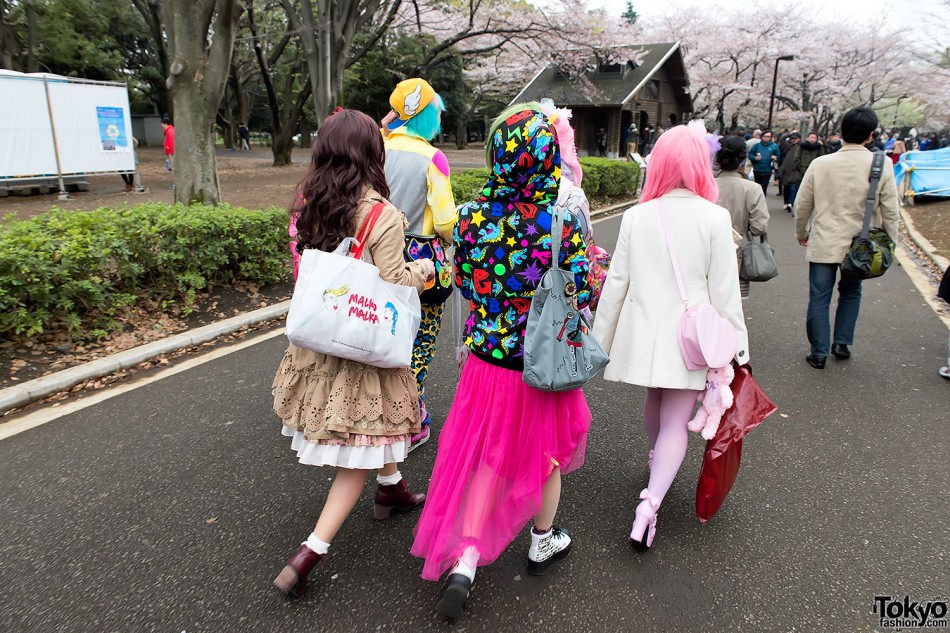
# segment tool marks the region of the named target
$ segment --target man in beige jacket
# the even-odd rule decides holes
[[[796,236],[800,244],[807,247],[806,256],[809,266],[810,293],[806,321],[806,329],[811,348],[806,360],[811,366],[820,369],[824,368],[829,352],[839,359],[849,358],[861,301],[861,279],[843,274],[838,284],[839,295],[832,343],[829,319],[829,306],[836,278],[853,236],[860,232],[864,218],[873,154],[862,145],[870,139],[878,124],[877,116],[870,108],[860,107],[851,110],[845,115],[842,124],[843,146],[838,152],[815,159],[805,173],[795,203]],[[872,226],[883,227],[892,240],[898,241],[899,205],[893,171],[885,166],[877,190]]]

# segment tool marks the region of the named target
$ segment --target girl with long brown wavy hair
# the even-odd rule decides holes
[[[283,422],[282,434],[292,438],[292,446],[301,464],[337,467],[336,476],[314,529],[273,582],[282,591],[299,596],[305,591],[309,572],[327,555],[330,543],[357,502],[371,468],[379,470],[373,517],[382,521],[393,513],[421,509],[426,495],[410,492],[396,465],[407,457],[411,435],[420,431],[416,384],[410,368],[383,369],[289,345],[273,381],[274,409]],[[291,216],[296,219],[296,249],[301,253],[309,247],[332,252],[346,238],[356,236],[375,204],[385,203],[382,213],[366,239],[363,257],[378,267],[383,281],[415,287],[420,293],[435,271],[430,259],[406,263],[403,258],[405,217],[384,198],[390,193],[385,178],[383,140],[374,121],[358,111],[341,110],[327,118],[313,147],[310,170],[301,183]]]

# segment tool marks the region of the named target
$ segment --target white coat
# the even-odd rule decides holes
[[[667,223],[678,258],[690,305],[709,303],[736,327],[738,339],[737,363],[744,364],[749,361],[748,338],[740,296],[737,261],[729,211],[683,189],[676,189],[661,197],[626,210],[594,322],[593,334],[612,358],[603,375],[607,380],[651,387],[700,390],[705,388],[705,370],[688,371],[679,348],[679,322],[684,310],[659,216],[660,199],[665,206]]]

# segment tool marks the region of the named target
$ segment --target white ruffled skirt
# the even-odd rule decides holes
[[[355,446],[343,444],[325,444],[306,440],[303,432],[282,425],[281,435],[292,438],[291,447],[297,454],[298,460],[303,465],[328,466],[353,469],[378,469],[390,463],[399,463],[406,459],[410,442],[408,439],[377,446]]]

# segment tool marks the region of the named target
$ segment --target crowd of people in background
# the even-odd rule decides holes
[[[784,129],[778,133],[768,130],[756,129],[743,135],[736,131],[727,135],[744,138],[748,152],[747,176],[761,186],[763,194],[767,195],[770,181],[777,187],[777,195],[782,196],[785,211],[792,212],[802,180],[812,162],[818,157],[835,153],[841,149],[843,144],[840,131],[834,130],[824,134],[811,131],[803,135],[799,129]],[[906,130],[895,128],[890,130],[876,131],[865,145],[868,149],[884,152],[895,165],[906,152],[915,150],[924,151],[942,149],[950,146],[950,135],[933,133],[923,134],[914,129]]]

